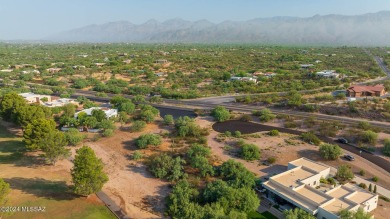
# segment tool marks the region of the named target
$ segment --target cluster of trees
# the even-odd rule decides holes
[[[176,120],[175,121],[175,126],[177,133],[178,136],[183,137],[199,137],[204,136],[208,134],[208,130],[204,128],[205,129],[200,128],[200,126],[196,124],[195,124],[194,120],[187,116],[183,116],[185,117],[180,117]]]
[[[352,171],[350,166],[346,165],[340,165],[338,168],[335,176],[339,181],[344,182],[348,180],[350,180],[354,178],[354,173]]]
[[[300,136],[302,140],[308,143],[314,144],[315,145],[319,145],[321,144],[321,140],[312,132],[305,132],[307,133],[302,133]]]
[[[173,218],[195,218],[199,219],[214,218],[247,218],[247,214],[257,208],[260,202],[253,188],[255,184],[255,177],[241,164],[232,160],[229,160],[221,165],[217,175],[221,178],[208,183],[203,191],[200,191],[192,185],[186,180],[181,180],[176,184],[168,198],[168,214]]]
[[[28,105],[25,100],[15,93],[9,93],[5,95],[0,103],[0,114],[2,118],[16,123],[21,125],[23,129],[23,141],[28,149],[35,151],[37,150],[42,151],[47,162],[53,165],[60,159],[70,156],[70,150],[65,147],[69,144],[75,145],[81,141],[84,137],[79,133],[77,129],[71,129],[65,134],[59,131],[56,127],[56,122],[51,118],[51,112],[46,114],[44,113],[47,108],[36,105]],[[97,159],[92,149],[85,146],[78,150],[74,163],[74,167],[72,170],[72,176],[74,184],[74,193],[82,195],[88,195],[100,191],[103,185],[108,179],[102,170],[103,166],[101,160]],[[0,179],[0,203],[5,200],[5,196],[9,193],[9,185]],[[63,108],[63,115],[73,115],[74,107],[69,105]]]

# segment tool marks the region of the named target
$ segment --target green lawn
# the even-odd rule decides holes
[[[25,168],[31,165],[34,158],[30,157],[24,156],[25,146],[21,138],[16,137],[9,133],[6,128],[0,125],[0,170],[4,170],[4,172],[0,171],[0,176],[7,180],[13,190],[19,190],[23,193],[16,195],[11,193],[7,205],[12,206],[42,206],[46,207],[46,212],[36,213],[28,213],[22,212],[6,215],[2,218],[17,219],[21,218],[32,219],[53,218],[66,219],[64,218],[81,219],[113,219],[117,218],[103,205],[89,200],[85,198],[75,196],[69,191],[69,187],[65,182],[66,176],[61,179],[55,179],[47,178],[48,173],[42,172],[42,176],[46,178],[28,178],[22,174],[18,174],[18,168]],[[40,171],[38,166],[37,169],[31,169],[31,171]]]
[[[269,212],[268,211],[261,213],[261,214],[256,211],[251,211],[253,212],[248,213],[248,219],[277,219],[277,217],[276,217]]]

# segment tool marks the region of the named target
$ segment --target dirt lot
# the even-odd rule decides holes
[[[134,141],[141,133],[132,133],[127,130],[128,127],[122,127],[115,131],[115,135],[109,138],[104,138],[96,142],[88,142],[87,145],[93,148],[98,157],[101,158],[105,165],[105,170],[109,177],[109,182],[104,186],[103,191],[111,197],[127,214],[131,218],[161,218],[164,211],[165,205],[164,200],[170,191],[168,182],[162,181],[153,177],[147,170],[144,164],[139,161],[137,162],[131,159],[131,155],[136,150]],[[154,124],[149,124],[142,133],[161,133],[159,132],[167,131]],[[164,142],[159,150],[166,150],[167,142]],[[153,151],[144,151],[145,154],[155,153]]]

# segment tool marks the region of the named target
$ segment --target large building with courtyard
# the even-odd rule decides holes
[[[335,219],[339,218],[338,213],[341,209],[346,209],[350,211],[355,211],[361,208],[368,213],[377,207],[378,199],[378,195],[370,192],[361,188],[356,185],[349,183],[342,185],[325,185],[320,182],[321,178],[325,179],[332,177],[331,168],[323,164],[318,163],[305,158],[301,158],[288,163],[288,170],[272,177],[266,182],[263,183],[263,187],[267,190],[266,194],[269,199],[285,209],[300,208],[306,211],[320,219]]]

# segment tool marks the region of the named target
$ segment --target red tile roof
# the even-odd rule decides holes
[[[371,86],[354,85],[353,85],[347,89],[358,93],[363,92],[372,92],[370,93],[380,92],[386,88],[381,84],[377,84],[379,85]]]

